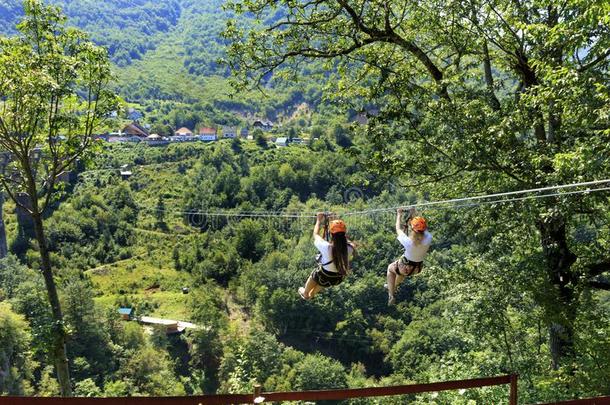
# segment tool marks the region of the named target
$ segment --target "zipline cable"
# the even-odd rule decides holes
[[[603,187],[603,188],[572,191],[549,194],[529,196],[519,197],[510,199],[489,201],[485,201],[469,204],[462,204],[453,206],[452,208],[464,208],[471,207],[480,206],[488,204],[499,204],[511,202],[522,201],[536,199],[541,199],[551,197],[560,197],[581,194],[590,194],[595,192],[606,191],[610,191],[610,187]]]
[[[403,206],[379,208],[374,208],[366,210],[338,213],[341,216],[356,216],[390,212],[402,208],[426,208],[430,207],[437,208],[442,205],[454,204],[452,208],[463,208],[491,204],[500,204],[519,201],[582,194],[588,194],[610,190],[609,187],[559,192],[550,194],[532,195],[507,199],[502,197],[524,194],[539,193],[541,192],[604,184],[610,184],[610,179],[604,180],[567,184],[524,190],[444,200],[418,203]],[[287,213],[280,211],[227,211],[171,210],[140,206],[140,210],[147,211],[171,213],[183,215],[195,215],[207,217],[248,218],[278,218],[297,219],[316,218],[315,213]],[[477,201],[469,204],[455,204],[468,201]],[[489,201],[481,201],[481,200],[493,199]]]
[[[447,204],[453,204],[459,202],[479,200],[502,197],[521,194],[537,193],[547,191],[604,184],[610,184],[610,179],[604,179],[606,180],[601,180],[552,186],[533,189],[520,190],[500,193],[444,200],[419,203],[409,205],[374,209],[350,212],[343,214],[345,216],[357,215],[365,213],[391,211],[407,207],[419,208]],[[571,194],[582,193],[589,193],[597,190],[598,191],[606,190],[607,188],[602,189],[593,189],[581,190],[577,192],[571,192]],[[493,201],[500,203],[504,201],[517,201],[518,199],[512,200],[501,200]],[[541,196],[532,196],[535,198],[542,198],[549,195],[543,195]],[[566,192],[565,195],[570,194]]]

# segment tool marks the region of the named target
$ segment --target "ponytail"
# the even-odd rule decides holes
[[[336,267],[338,271],[341,275],[346,275],[349,269],[349,262],[348,249],[349,243],[344,232],[339,232],[331,235],[332,257]]]

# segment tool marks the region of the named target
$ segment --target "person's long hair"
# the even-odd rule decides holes
[[[348,246],[350,245],[346,237],[345,233],[341,232],[331,234],[332,257],[338,272],[342,275],[346,275],[349,269],[349,265]]]

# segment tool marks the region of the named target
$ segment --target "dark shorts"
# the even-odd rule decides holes
[[[410,276],[415,275],[421,272],[423,266],[423,262],[414,262],[407,259],[402,255],[401,258],[394,262],[390,264],[389,270],[393,272],[397,275],[404,276]]]
[[[324,269],[320,265],[320,267],[314,270],[311,274],[312,279],[318,284],[323,287],[335,286],[341,283],[345,277],[338,273],[328,271]]]

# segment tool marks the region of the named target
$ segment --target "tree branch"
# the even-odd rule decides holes
[[[446,99],[450,99],[446,85],[442,84],[443,74],[424,51],[414,43],[405,39],[392,29],[391,25],[387,21],[385,30],[381,30],[366,26],[362,20],[352,7],[344,0],[337,0],[338,2],[350,16],[355,25],[363,32],[369,35],[372,39],[376,39],[382,42],[393,43],[400,46],[415,56],[426,68],[436,83],[440,85],[439,95]]]
[[[588,285],[593,288],[598,289],[609,291],[610,291],[610,282],[598,281],[589,281]]]
[[[32,214],[33,213],[31,209],[24,205],[19,202],[17,196],[13,193],[6,180],[4,176],[0,176],[0,182],[12,201],[19,207],[23,209],[30,214]]]
[[[584,72],[593,67],[597,64],[603,61],[609,57],[610,57],[610,47],[607,51],[600,55],[595,59],[582,66],[578,69],[578,72]]]
[[[484,71],[487,88],[489,99],[489,103],[491,107],[495,111],[499,111],[501,106],[499,101],[495,94],[494,87],[494,82],[488,46],[486,39],[483,42],[483,51]]]
[[[602,274],[606,272],[610,272],[610,261],[605,261],[607,262],[602,262],[591,264],[587,267],[589,277],[594,277]]]

